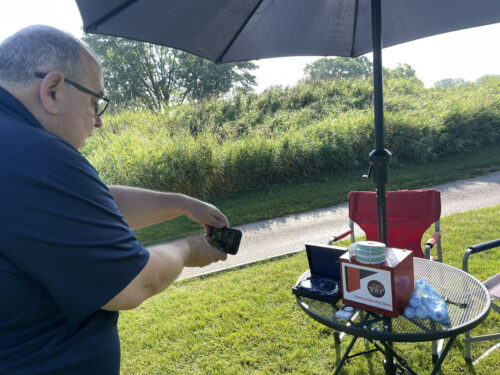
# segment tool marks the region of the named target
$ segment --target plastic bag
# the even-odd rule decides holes
[[[436,290],[435,288],[423,280],[418,280],[415,285],[414,291],[412,292],[409,303],[403,312],[403,316],[409,319],[429,319],[444,325],[449,325],[450,323],[446,302]]]

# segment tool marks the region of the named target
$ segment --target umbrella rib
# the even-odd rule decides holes
[[[128,8],[139,0],[131,0],[127,1],[121,5],[113,9],[97,20],[88,25],[85,29],[86,32],[93,31],[97,31],[97,28],[103,23],[114,17],[123,11]]]
[[[356,0],[355,3],[354,17],[353,24],[353,28],[352,43],[351,48],[350,57],[354,57],[354,48],[356,36],[356,32],[358,15],[358,8],[359,0]]]
[[[238,30],[226,47],[220,56],[216,59],[215,63],[217,64],[222,63],[223,58],[234,43],[237,38],[250,20],[254,14],[258,9],[262,3],[263,1],[264,0],[260,0],[252,10],[250,14],[247,17],[245,21],[242,25]]]

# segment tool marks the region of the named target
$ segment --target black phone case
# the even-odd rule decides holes
[[[211,228],[209,236],[213,238],[209,241],[211,245],[215,247],[220,250],[232,255],[237,254],[241,240],[242,235],[242,231],[232,228],[225,227],[223,228]]]

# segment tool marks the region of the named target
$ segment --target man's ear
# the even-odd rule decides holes
[[[64,86],[64,77],[60,72],[54,71],[49,73],[42,79],[40,87],[40,97],[41,103],[44,109],[49,113],[54,115],[59,113],[61,104],[62,90]]]

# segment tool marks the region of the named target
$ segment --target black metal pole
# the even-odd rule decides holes
[[[378,233],[379,241],[387,244],[387,222],[386,193],[385,186],[388,179],[388,165],[391,154],[388,150],[384,149],[384,129],[383,106],[382,58],[382,34],[381,29],[382,25],[381,16],[381,0],[371,0],[373,58],[374,100],[375,134],[375,149],[369,155],[371,170],[373,174],[373,179],[376,186],[377,192],[378,228]]]
[[[382,70],[382,47],[381,24],[381,0],[371,0],[372,8],[372,34],[373,56],[373,68],[374,90],[375,129],[375,146],[376,151],[380,151],[384,149],[384,129],[383,106],[383,93]]]

